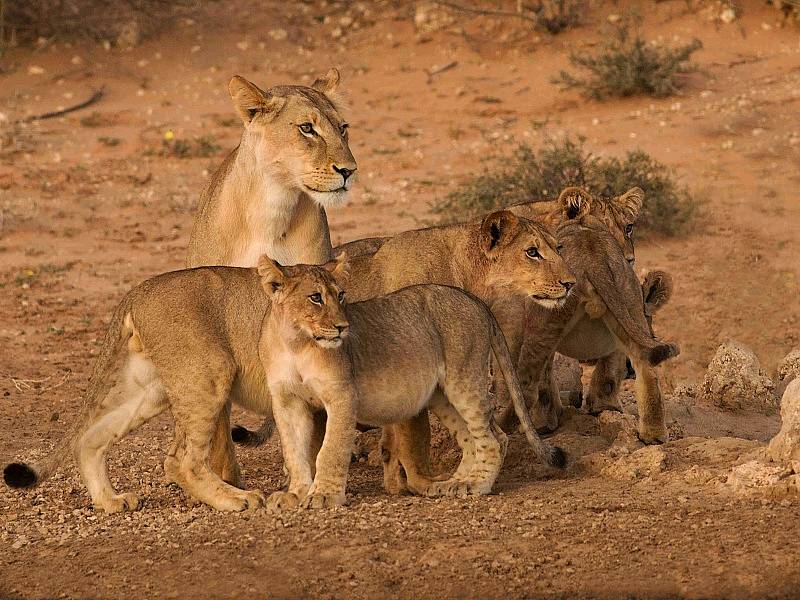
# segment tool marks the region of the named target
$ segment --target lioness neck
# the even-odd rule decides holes
[[[280,179],[273,164],[264,164],[251,152],[243,148],[236,148],[215,174],[202,195],[190,241],[187,266],[218,265],[249,267],[255,266],[260,256],[265,253],[285,266],[300,263],[319,264],[330,259],[332,253],[327,219],[324,210],[305,193]]]

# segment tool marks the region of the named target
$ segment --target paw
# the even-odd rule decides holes
[[[585,407],[587,412],[593,416],[597,416],[601,413],[606,410],[617,412],[623,412],[622,407],[616,399],[612,400],[602,400],[592,395],[588,395],[585,400]]]
[[[116,513],[126,511],[136,511],[141,507],[141,503],[138,497],[131,493],[124,493],[113,496],[107,500],[95,504],[95,507],[103,510],[108,513]]]
[[[427,495],[433,497],[439,497],[443,496],[448,497],[465,498],[471,495],[485,495],[491,493],[491,482],[462,480],[449,479],[441,482],[434,482],[428,489]]]
[[[215,498],[213,503],[208,503],[217,510],[227,512],[240,512],[246,510],[259,508],[264,506],[266,502],[264,494],[256,489],[249,491],[243,491],[236,493],[231,493],[221,497]]]
[[[669,435],[666,426],[662,423],[654,425],[647,425],[640,422],[638,429],[638,438],[644,443],[649,445],[660,444],[667,442]]]
[[[300,498],[294,493],[283,491],[279,491],[271,494],[266,503],[267,508],[270,512],[279,513],[285,510],[297,508],[300,503]]]
[[[344,505],[346,501],[345,493],[337,493],[327,494],[318,492],[309,494],[302,502],[301,505],[304,508],[316,509],[325,508],[330,508]]]

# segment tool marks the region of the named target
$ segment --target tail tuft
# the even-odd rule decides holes
[[[4,481],[9,487],[16,488],[30,488],[36,485],[38,481],[37,473],[29,466],[23,463],[9,463],[4,470]]]
[[[237,444],[249,447],[253,447],[261,445],[264,441],[257,431],[252,431],[242,426],[236,425],[238,426],[233,427],[231,431],[232,440]]]
[[[561,447],[557,446],[553,446],[551,449],[549,461],[550,466],[555,467],[560,469],[564,469],[567,465],[567,456],[565,451]]]
[[[677,345],[669,343],[663,343],[656,346],[651,350],[647,361],[653,366],[656,366],[668,359],[679,355],[680,351],[679,347]]]

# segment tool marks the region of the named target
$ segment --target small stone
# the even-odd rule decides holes
[[[281,41],[287,39],[288,35],[287,30],[280,28],[276,29],[273,29],[268,32],[271,38],[277,41]]]
[[[45,73],[45,69],[37,65],[33,65],[29,66],[27,71],[29,75],[42,75]]]

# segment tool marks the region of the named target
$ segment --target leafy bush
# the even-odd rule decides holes
[[[703,46],[697,38],[690,43],[675,49],[648,45],[637,32],[631,33],[635,26],[630,19],[625,19],[617,26],[611,39],[603,45],[597,54],[591,55],[580,52],[572,52],[569,58],[571,65],[589,72],[585,77],[576,76],[564,70],[552,81],[565,88],[577,88],[587,97],[600,100],[610,97],[624,97],[636,95],[647,95],[655,97],[664,97],[675,93],[679,87],[678,75],[697,69],[689,61],[691,54]]]
[[[196,8],[200,0],[0,0],[0,34],[5,30],[5,38],[14,33],[22,41],[32,41],[40,37],[83,38],[114,41],[122,45],[135,45],[142,38],[169,24],[175,18]],[[0,39],[0,47],[8,40]]]
[[[698,209],[686,188],[678,184],[674,171],[641,150],[628,152],[623,159],[597,156],[584,149],[583,139],[573,140],[568,137],[562,140],[549,140],[537,151],[526,143],[518,145],[510,156],[495,155],[488,158],[489,164],[482,173],[465,181],[432,208],[443,222],[458,221],[516,203],[555,199],[564,187],[581,185],[600,197],[610,197],[622,194],[633,186],[641,187],[645,193],[645,202],[638,224],[643,230],[668,235],[678,235],[687,231]]]

